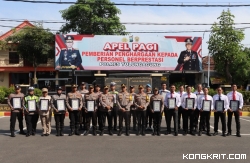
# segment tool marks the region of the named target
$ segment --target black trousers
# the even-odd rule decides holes
[[[190,133],[193,129],[193,125],[194,115],[194,110],[190,109],[187,110],[183,109],[183,110],[182,114],[183,112],[184,125],[183,130],[186,132],[188,132],[188,120],[189,118],[190,129]]]
[[[228,115],[228,123],[227,121],[228,132],[232,133],[230,132],[232,132],[231,126],[232,120],[232,116],[234,113],[236,125],[236,132],[239,133],[240,133],[240,112],[238,111],[232,111],[234,112],[227,111]]]
[[[147,107],[146,116],[146,128],[147,126],[150,127],[152,126],[153,117],[153,113],[151,111],[150,107]]]
[[[181,123],[180,125],[181,121],[181,117],[182,119],[182,128],[184,126],[183,113],[182,114],[183,108],[180,106],[178,109],[178,128],[181,128]]]
[[[124,111],[126,112],[119,111],[119,130],[122,131],[123,127],[123,120],[125,120],[125,125],[127,131],[129,128],[130,113],[130,111]]]
[[[198,122],[200,114],[200,111],[197,107],[194,112],[194,124],[193,128],[194,126],[197,131],[198,128]]]
[[[161,125],[162,113],[160,112],[155,112],[151,114],[153,115],[154,128],[154,131],[160,132]]]
[[[105,121],[106,116],[108,120],[108,130],[112,130],[112,111],[107,112],[101,111],[101,119],[100,128],[101,132],[103,129],[104,131]]]
[[[145,123],[146,115],[146,111],[138,111],[136,112],[137,116],[138,126],[138,131],[141,131],[139,130],[144,131],[145,129]]]
[[[101,121],[102,117],[101,114],[100,107],[98,107],[97,114],[98,123],[99,129],[100,131],[100,128],[102,120]]]
[[[27,133],[32,134],[32,133],[36,133],[37,124],[39,117],[39,115],[37,114],[30,115],[26,114],[25,117],[26,124],[27,128]]]
[[[112,110],[112,112],[114,123],[114,127],[113,125],[114,129],[117,129],[117,120],[119,116],[119,111],[117,110],[119,110],[118,106],[114,106]]]
[[[87,129],[86,126],[86,111],[85,113],[84,109],[82,109],[80,116],[82,120],[82,124],[84,125],[83,129],[86,130]]]
[[[16,131],[15,130],[16,119],[18,119],[20,132],[24,131],[23,130],[23,114],[22,110],[18,110],[18,112],[11,112],[10,121],[10,131],[12,132]]]
[[[130,113],[130,125],[131,123],[131,117],[133,117],[132,122],[133,120],[133,126],[135,127],[137,123],[137,117],[136,112],[138,111],[134,110],[131,110]]]
[[[222,132],[225,133],[226,131],[226,121],[225,123],[226,120],[225,119],[226,113],[220,112],[214,112],[214,132],[218,132],[218,127],[219,117],[221,119],[222,127]]]
[[[171,132],[171,124],[172,118],[173,116],[174,126],[174,131],[177,132],[178,132],[178,110],[172,109],[168,109],[167,117],[168,115],[167,120],[168,120],[167,125],[167,131],[170,132]]]
[[[64,124],[65,114],[64,113],[62,114],[54,114],[54,117],[56,125],[56,130],[59,130],[59,128],[62,132],[64,128]]]
[[[200,120],[199,127],[199,131],[202,131],[204,126],[206,125],[207,131],[208,134],[210,131],[210,118],[211,112],[209,111],[202,111],[200,114]]]
[[[97,128],[97,112],[93,111],[95,112],[87,112],[86,115],[86,125],[85,125],[87,130],[91,129],[90,128],[90,123],[92,119],[92,122],[93,130],[96,130]]]
[[[168,120],[167,121],[168,115],[168,110],[164,105],[164,113],[166,125],[167,128],[167,124]]]
[[[70,126],[71,130],[79,130],[79,123],[80,123],[79,119],[80,115],[79,117],[80,111],[73,110],[75,111],[69,111]]]

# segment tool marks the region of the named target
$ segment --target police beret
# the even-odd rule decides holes
[[[185,39],[185,43],[188,44],[192,44],[193,42],[194,41],[190,38],[186,38],[188,39]]]
[[[158,91],[158,88],[156,87],[155,86],[154,91]]]
[[[108,89],[109,87],[108,86],[104,86],[104,89]]]
[[[91,84],[89,87],[89,89],[93,89],[94,88]]]
[[[100,87],[97,83],[95,86],[96,87]]]
[[[76,84],[72,84],[71,87],[77,87],[77,85]]]
[[[115,82],[111,82],[110,84],[111,86],[115,86],[117,84]]]
[[[151,86],[152,85],[148,84],[145,86],[151,88]]]
[[[34,89],[34,87],[29,87],[28,89],[29,91],[33,91]]]
[[[121,87],[126,87],[126,85],[125,84],[121,84]]]
[[[139,85],[138,88],[144,88],[143,85]]]
[[[134,86],[130,86],[130,89],[134,88]]]
[[[87,83],[83,82],[80,84],[84,85]]]
[[[65,38],[66,42],[73,42],[74,38],[73,36],[66,36]]]
[[[58,85],[57,90],[62,90],[62,88],[63,87],[59,86]]]
[[[15,85],[15,89],[19,89],[21,87],[19,85]]]

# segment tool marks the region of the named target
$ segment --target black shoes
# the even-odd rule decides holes
[[[35,136],[37,134],[34,132],[30,135]]]
[[[186,130],[183,134],[183,136],[186,136],[187,134]]]
[[[96,136],[97,135],[96,130],[93,130],[93,136]]]
[[[152,136],[155,136],[156,134],[156,132],[154,132],[153,131]]]
[[[240,133],[237,133],[236,135],[237,137],[241,137]]]
[[[75,134],[74,130],[71,130],[70,134],[69,132],[69,136],[71,136]]]
[[[212,135],[214,136],[218,135],[218,132],[216,132]]]
[[[62,133],[62,129],[60,132],[60,136],[64,136],[63,131]]]
[[[212,136],[208,131],[206,135],[208,136]]]
[[[122,134],[122,130],[120,129],[118,134],[116,135],[121,136]]]
[[[103,136],[104,132],[104,130],[101,130],[100,136]]]
[[[113,134],[111,130],[109,130],[109,135],[112,136],[113,136]]]
[[[23,131],[20,131],[19,134],[21,135],[25,135],[27,134]]]
[[[195,133],[191,131],[190,134],[190,135],[195,136]]]
[[[199,131],[198,136],[201,136],[202,135],[202,131]]]
[[[87,136],[89,134],[89,130],[86,130],[84,134],[84,136]]]
[[[12,137],[15,137],[14,131],[13,133],[12,131],[10,136]]]
[[[168,131],[164,134],[167,135],[171,134],[172,133]]]
[[[231,132],[229,132],[225,135],[230,136],[231,134]]]
[[[174,136],[178,136],[178,132],[175,132]]]
[[[146,131],[142,130],[142,136],[145,136],[145,132]]]
[[[29,137],[31,135],[28,133],[26,133],[26,137]]]
[[[226,134],[224,133],[221,135],[224,137],[226,137]]]

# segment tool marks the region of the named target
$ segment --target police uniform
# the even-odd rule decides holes
[[[80,118],[79,116],[80,123],[80,127],[81,131],[82,129],[86,130],[86,125],[85,127],[86,121],[86,114],[82,109],[80,112]],[[84,88],[85,89],[80,89],[79,92],[82,96],[84,100],[85,93],[86,95],[89,91],[88,90]],[[83,85],[85,85],[85,82],[80,83]]]
[[[118,92],[114,90],[115,91],[112,91],[108,92],[114,96],[114,105],[112,111],[112,113],[114,124],[113,128],[116,132],[117,130],[117,120],[119,115],[117,114],[119,114],[118,110],[119,110],[117,103],[118,95],[117,97],[118,93]],[[117,84],[115,82],[111,82],[110,86],[114,86]]]
[[[29,135],[33,135],[33,137],[36,133],[36,131],[37,123],[39,118],[38,109],[38,97],[33,94],[30,94],[30,92],[34,91],[34,88],[33,87],[29,87],[28,89],[29,93],[24,98],[23,105],[24,103],[25,112],[24,110],[25,116],[25,117],[27,129],[26,137],[31,136]],[[29,111],[28,101],[31,101],[29,100],[33,101],[33,100],[35,101],[35,105],[36,109],[35,111]]]
[[[138,126],[137,135],[140,135],[140,132],[144,137],[145,135],[145,128],[146,112],[147,107],[149,104],[149,100],[150,100],[148,95],[147,94],[143,92],[144,93],[139,93],[135,95],[135,100],[134,98],[135,102],[134,103],[136,107],[137,116]],[[143,89],[143,86],[141,85],[139,85],[139,89]],[[142,107],[144,108],[140,108],[140,106]]]
[[[99,95],[95,93],[94,94],[94,90],[91,94],[90,92],[86,94],[85,94],[83,102],[83,106],[84,110],[83,112],[86,112],[86,125],[85,123],[86,129],[85,136],[88,135],[90,127],[90,122],[92,118],[93,134],[95,136],[96,136],[97,122],[97,112],[99,100],[98,101]],[[93,100],[94,102],[94,111],[88,111],[88,105],[87,107],[88,101],[92,101]],[[94,87],[93,86],[89,86],[89,89],[94,89]]]
[[[120,112],[119,115],[119,131],[118,136],[121,136],[123,127],[123,119],[125,119],[126,135],[127,136],[129,136],[129,124],[130,108],[133,102],[133,100],[130,95],[127,91],[125,91],[118,94],[118,99],[117,103],[120,110],[118,111]],[[121,88],[126,88],[125,84],[123,84],[122,83]]]
[[[155,93],[151,96],[150,101],[150,108],[151,112],[153,115],[153,123],[154,129],[152,134],[153,136],[157,134],[159,137],[160,135],[161,121],[162,113],[164,109],[164,99],[162,95],[158,94],[155,94]],[[154,101],[160,101],[161,110],[159,112],[155,111],[154,110],[154,106],[153,108]],[[154,88],[154,91],[158,91],[158,88]]]
[[[100,110],[101,108],[100,99],[100,95],[103,93],[100,91],[97,92],[96,90],[95,92],[98,96],[98,102],[97,106],[98,104],[97,108],[98,106],[97,113],[98,121],[99,131],[100,129],[101,122],[102,120],[101,121],[102,118]],[[95,85],[95,89],[97,87],[101,87],[99,85]],[[105,123],[103,124],[107,123],[105,121],[106,117],[104,120]]]
[[[10,123],[10,127],[11,137],[15,137],[14,131],[15,131],[16,118],[17,120],[18,118],[20,132],[19,133],[19,134],[23,134],[23,135],[25,134],[23,130],[23,103],[22,103],[24,98],[24,94],[20,92],[21,93],[11,93],[8,98],[7,102],[10,108],[11,108]],[[19,108],[14,108],[13,99],[19,98],[20,104]],[[21,89],[20,86],[16,85],[15,88],[15,90],[17,90]]]
[[[150,106],[148,105],[146,113],[146,129],[151,130],[152,128],[153,114],[152,114]],[[150,99],[150,96],[149,95],[151,94],[152,96],[152,91],[148,91],[145,93],[147,93]],[[151,88],[151,85],[149,84],[147,84],[146,87]]]
[[[136,117],[136,108],[134,104],[134,98],[136,94],[137,93],[131,93],[131,90],[130,93],[130,98],[132,99],[133,103],[131,106],[130,111],[130,127],[131,125],[131,116],[133,116],[133,130],[136,131],[137,118]],[[135,86],[130,86],[130,89],[133,89],[134,87]]]
[[[64,122],[66,110],[66,95],[64,94],[60,94],[56,93],[58,94],[53,95],[51,99],[51,106],[53,110],[54,114],[54,116],[56,127],[57,135],[55,136],[63,136],[64,134],[63,135],[64,126]],[[65,109],[64,111],[58,110],[57,101],[58,100],[63,100],[64,102],[64,109]],[[58,86],[57,89],[58,90],[62,90],[62,87]]]
[[[82,64],[82,60],[79,50],[74,48],[63,48],[60,53],[59,60],[59,65],[61,69],[71,69],[71,66],[75,66],[81,69],[83,69],[82,65],[80,64]],[[72,36],[68,36],[65,38],[66,42],[72,42],[73,44],[74,38],[73,36]]]
[[[79,118],[80,110],[81,110],[83,105],[82,102],[82,95],[77,91],[75,92],[69,92],[67,95],[66,99],[66,103],[68,110],[69,114],[70,124],[71,131],[69,135],[70,136],[75,135],[73,134],[80,135],[79,132]],[[72,108],[72,100],[78,100],[78,107],[77,105],[78,109],[77,110],[73,110],[75,108]],[[77,86],[78,85],[74,84],[73,83],[72,88],[77,87]],[[70,110],[71,108],[72,110]]]

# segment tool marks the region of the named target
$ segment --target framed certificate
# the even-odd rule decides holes
[[[186,98],[186,108],[189,109],[193,109],[194,107],[194,98]]]
[[[57,103],[57,107],[58,111],[65,111],[66,109],[65,104],[65,100],[63,99],[59,99],[55,102]]]
[[[40,110],[43,111],[47,111],[49,108],[49,100],[47,99],[41,99],[40,102]]]
[[[73,110],[78,110],[79,108],[79,99],[71,99],[71,106]]]
[[[28,110],[29,112],[33,112],[36,111],[36,100],[28,100]]]
[[[157,101],[153,101],[153,108],[154,112],[160,112],[161,110],[161,101],[159,100],[155,100]]]
[[[95,101],[93,100],[88,100],[87,103],[87,111],[90,112],[94,111],[95,109]]]
[[[114,102],[115,103],[116,103],[116,99],[117,95],[115,94],[113,94]]]
[[[225,111],[224,110],[224,101],[222,101],[216,100],[215,107],[216,111],[221,112]]]
[[[211,111],[211,100],[203,100],[202,106],[202,110],[205,111]]]
[[[237,100],[231,100],[230,103],[230,107],[233,111],[237,111],[239,108],[239,101]]]
[[[175,109],[176,105],[176,98],[168,98],[168,108],[171,109]]]
[[[167,92],[162,91],[161,94],[163,97],[165,99]]]
[[[14,97],[16,98],[12,98],[12,105],[14,109],[21,109],[21,98],[19,97]]]

